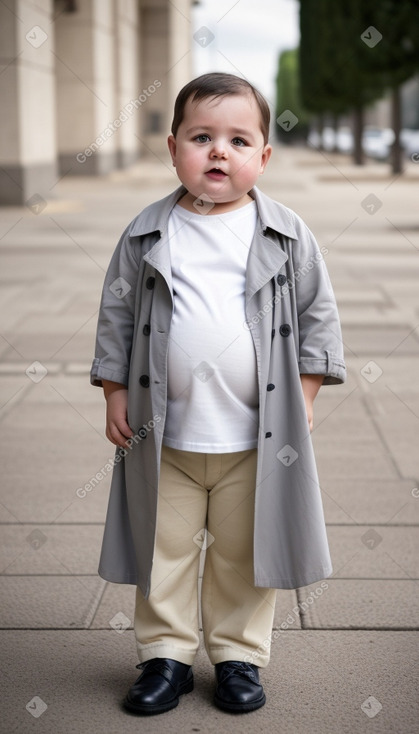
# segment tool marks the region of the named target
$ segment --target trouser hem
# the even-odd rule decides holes
[[[254,664],[261,668],[267,667],[270,659],[270,652],[265,650],[263,655],[259,652],[255,657],[255,649],[247,649],[239,647],[232,647],[222,646],[224,647],[211,648],[207,650],[210,661],[213,665],[231,660]]]
[[[137,642],[137,651],[140,662],[142,663],[154,658],[169,658],[188,665],[192,665],[196,655],[196,651],[191,651],[165,644],[159,644],[141,645]]]

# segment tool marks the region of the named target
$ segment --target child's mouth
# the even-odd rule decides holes
[[[223,179],[228,175],[225,173],[220,169],[216,167],[215,167],[206,172],[207,176],[215,180],[221,180]]]

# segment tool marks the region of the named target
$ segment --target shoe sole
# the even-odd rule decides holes
[[[232,713],[248,713],[252,711],[256,710],[262,707],[266,702],[266,697],[264,693],[261,698],[251,702],[247,703],[241,703],[227,702],[215,695],[214,700],[215,705],[220,709]]]
[[[124,699],[123,704],[126,709],[132,713],[143,715],[156,715],[170,710],[176,707],[179,703],[179,697],[192,691],[194,687],[193,679],[191,679],[181,686],[180,685],[178,695],[173,699],[164,703],[151,705],[141,704],[135,704],[127,698]]]

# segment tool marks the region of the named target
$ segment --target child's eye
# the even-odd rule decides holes
[[[236,137],[232,139],[233,146],[234,145],[239,147],[246,146],[246,142],[242,139],[238,137]]]
[[[197,136],[193,139],[199,143],[204,143],[209,141],[210,140],[209,135],[205,134],[201,134]]]

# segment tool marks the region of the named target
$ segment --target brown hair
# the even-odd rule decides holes
[[[268,142],[269,134],[270,112],[269,107],[265,99],[259,91],[243,78],[231,74],[220,72],[214,72],[199,76],[184,86],[179,93],[176,99],[174,109],[174,115],[171,128],[172,134],[176,137],[178,129],[183,119],[184,115],[185,106],[188,100],[197,101],[210,97],[216,98],[229,95],[248,94],[252,94],[260,110],[261,123],[260,127],[264,137],[264,145]]]

